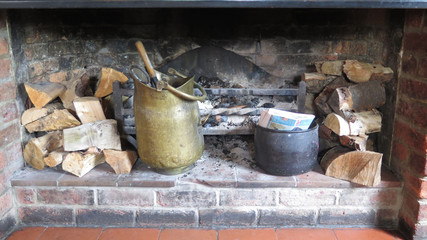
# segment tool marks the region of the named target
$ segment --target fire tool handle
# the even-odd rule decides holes
[[[135,44],[138,51],[143,60],[144,63],[147,70],[147,72],[154,82],[155,86],[157,85],[158,81],[155,71],[149,59],[143,44],[141,41],[137,41]]]

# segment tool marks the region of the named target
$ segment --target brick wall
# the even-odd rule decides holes
[[[404,180],[404,196],[403,205],[400,212],[400,222],[401,228],[410,236],[414,235],[414,239],[425,239],[427,236],[427,179],[427,104],[427,10],[410,10],[406,12],[406,18],[403,43],[403,53],[398,88],[398,97],[394,128],[393,146],[392,155],[392,164],[395,171],[401,174]]]
[[[13,61],[10,49],[10,41],[8,28],[5,11],[0,10],[0,239],[17,224],[12,192],[9,180],[14,171],[21,167],[23,164],[19,117],[19,113],[16,98],[16,84],[13,75],[12,69]]]

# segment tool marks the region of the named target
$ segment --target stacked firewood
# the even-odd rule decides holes
[[[317,73],[304,73],[301,78],[307,83],[308,100],[318,118],[322,120],[319,129],[320,150],[327,150],[320,163],[326,175],[365,185],[372,186],[379,184],[380,180],[382,154],[373,151],[369,136],[381,131],[382,114],[376,109],[385,103],[386,98],[384,84],[394,76],[391,69],[378,64],[372,64],[351,60],[344,61],[315,62]]]
[[[24,149],[24,160],[34,168],[40,170],[46,167],[54,167],[62,165],[62,169],[75,175],[81,177],[99,164],[106,162],[112,167],[117,174],[129,173],[137,158],[136,152],[131,150],[123,151],[120,137],[118,133],[116,119],[106,119],[101,102],[102,98],[109,98],[113,90],[113,81],[127,82],[128,78],[122,73],[110,68],[102,68],[97,75],[98,80],[96,90],[94,94],[90,86],[89,78],[85,72],[81,71],[69,80],[60,84],[52,82],[30,83],[25,83],[25,89],[31,102],[35,106],[24,111],[21,117],[21,123],[29,133],[34,133],[41,137],[35,137],[29,140]]]

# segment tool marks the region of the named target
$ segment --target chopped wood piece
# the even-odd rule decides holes
[[[43,107],[48,103],[55,99],[65,91],[65,87],[62,85],[57,83],[47,82],[43,82],[41,83],[25,83],[24,85],[29,98],[35,107],[35,108],[39,109]]]
[[[337,77],[325,76],[324,74],[318,73],[303,73],[302,76],[302,80],[306,82],[307,92],[310,93],[320,93],[324,88],[327,85],[335,79]]]
[[[102,153],[98,154],[83,154],[79,152],[73,152],[68,154],[67,154],[62,164],[62,166],[63,170],[71,173],[79,177],[82,177],[96,166],[105,162],[104,157]]]
[[[318,132],[319,138],[321,138],[329,140],[336,141],[338,140],[338,136],[329,128],[323,124],[321,124],[320,123]]]
[[[340,179],[347,180],[356,183],[369,186],[375,186],[379,184],[381,180],[381,169],[382,155],[383,154],[369,151],[352,151],[349,149],[341,147],[335,147],[327,152],[322,159],[320,165],[325,171],[325,175]]]
[[[62,163],[65,157],[68,153],[63,151],[63,148],[54,151],[49,153],[48,156],[45,157],[43,161],[44,161],[46,165],[50,167],[54,167]]]
[[[98,121],[107,119],[106,118],[104,112],[103,112],[101,104],[99,98],[95,97],[80,97],[82,98],[78,98],[74,99],[73,103],[76,110],[76,112],[80,120],[83,124],[86,123]]]
[[[89,77],[87,77],[87,75],[80,71],[75,71],[77,75],[68,81],[62,83],[66,86],[66,89],[63,94],[60,95],[61,100],[65,108],[68,109],[75,111],[74,105],[73,104],[73,100],[80,97],[84,97],[86,95],[91,95],[92,91],[90,88],[89,81]]]
[[[346,81],[343,77],[338,77],[334,80],[324,88],[322,92],[315,98],[314,103],[315,106],[318,113],[318,114],[327,116],[328,114],[333,112],[333,110],[328,106],[327,102],[330,96],[335,90],[336,89],[340,87],[345,87],[350,86],[350,83]]]
[[[324,124],[324,125],[330,129],[336,134],[339,136],[348,135],[350,135],[350,127],[348,122],[343,118],[337,114],[333,113],[330,113],[326,118]]]
[[[101,72],[101,76],[98,82],[97,87],[95,94],[96,97],[104,97],[112,93],[113,91],[113,82],[117,80],[118,81],[122,83],[124,83],[129,80],[128,79],[124,74],[118,71],[111,68],[102,68]]]
[[[25,126],[28,132],[33,133],[33,132],[48,131],[60,130],[63,129],[73,127],[80,125],[80,123],[67,109],[64,109],[60,110],[53,110],[53,113],[50,114],[26,125]]]
[[[346,147],[360,151],[366,151],[367,149],[367,144],[368,136],[364,135],[360,136],[340,136],[339,138],[341,145],[342,145]]]
[[[381,124],[382,118],[381,114],[377,110],[368,111],[357,113],[347,112],[344,114],[346,118],[343,118],[337,114],[333,113],[330,114],[326,117],[324,125],[329,128],[335,133],[340,136],[348,135],[357,136],[361,136],[372,133],[380,132],[381,128]]]
[[[107,150],[103,150],[106,162],[113,168],[116,174],[129,174],[132,168],[137,159],[137,155],[135,151],[129,150],[125,151]]]
[[[87,123],[77,127],[65,129],[64,132],[64,147],[65,151],[75,151],[88,149],[90,147],[94,146],[100,149],[108,149],[121,150],[120,137],[117,131],[117,124],[116,120],[103,120],[91,123]]]
[[[384,81],[388,81],[392,79],[393,75],[393,71],[391,68],[385,67],[379,64],[373,64],[365,63],[354,60],[346,60],[343,69],[346,75],[349,80],[357,83],[366,82],[372,80]]]
[[[385,89],[379,81],[371,81],[359,84],[346,87],[337,88],[330,96],[327,102],[329,106],[333,109],[333,111],[341,115],[341,111],[349,110],[347,111],[353,110],[357,112],[365,111],[382,106],[385,102],[386,98],[385,93]]]
[[[26,162],[36,169],[40,170],[44,168],[45,166],[44,158],[51,152],[62,147],[63,145],[63,136],[61,131],[55,131],[38,138],[32,138],[26,145],[23,152],[24,158]]]
[[[101,153],[101,150],[96,147],[89,147],[85,152],[84,154],[97,154]]]
[[[35,121],[50,114],[56,109],[63,109],[62,104],[58,103],[51,103],[40,109],[35,108],[31,108],[24,111],[21,117],[21,124],[24,125]]]
[[[336,61],[317,62],[315,64],[317,72],[325,74],[330,75],[342,76],[343,67],[344,61],[340,61],[338,60]]]

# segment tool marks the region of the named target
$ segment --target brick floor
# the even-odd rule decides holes
[[[320,229],[306,228],[281,228],[275,229],[271,228],[259,229],[247,228],[249,229],[226,229],[220,230],[198,229],[156,229],[134,228],[73,228],[51,227],[28,227],[17,230],[9,236],[8,240],[42,240],[46,239],[53,240],[59,239],[62,240],[79,240],[83,239],[88,240],[107,240],[111,239],[118,240],[124,239],[141,240],[225,240],[286,240],[290,239],[295,240],[351,240],[355,239],[360,240],[397,240],[402,239],[398,233],[391,231],[376,229],[358,228],[338,229],[324,228]]]

